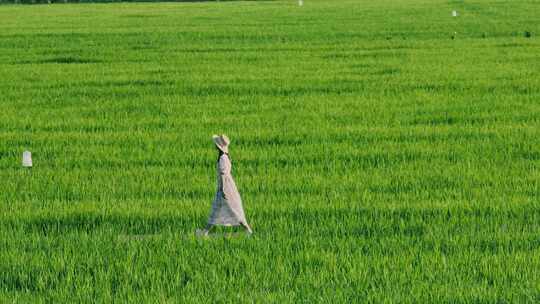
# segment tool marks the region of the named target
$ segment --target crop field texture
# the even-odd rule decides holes
[[[540,303],[540,1],[343,0],[335,1],[306,0],[301,8],[296,1],[228,1],[214,2],[20,5],[0,5],[0,303],[249,303],[419,303]],[[205,226],[216,187],[215,164],[217,155],[210,138],[215,132],[230,136],[233,170],[254,235],[247,238],[240,230],[220,228],[209,238],[195,237],[194,230]],[[22,151],[32,151],[34,168],[21,167]]]

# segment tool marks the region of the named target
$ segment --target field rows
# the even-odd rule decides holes
[[[218,2],[16,5],[0,5],[0,303],[132,302],[171,303],[241,303],[245,302],[326,303],[536,303],[540,301],[540,109],[539,4],[533,1],[307,0],[301,9],[295,1],[224,1]],[[254,235],[248,239],[237,229],[220,228],[208,240],[195,237],[195,230],[205,225],[215,189],[215,152],[210,138],[217,132],[230,136],[233,170]],[[21,168],[22,151],[33,151],[34,168]]]

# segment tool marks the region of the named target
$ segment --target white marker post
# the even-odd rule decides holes
[[[23,153],[22,166],[27,168],[31,168],[33,164],[32,165],[32,161],[31,152],[29,151],[24,151]]]
[[[455,10],[452,11],[452,16],[455,17],[459,16],[458,15],[457,11]]]
[[[298,3],[299,6],[303,6],[303,0],[299,0]]]

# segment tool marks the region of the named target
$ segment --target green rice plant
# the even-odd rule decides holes
[[[261,302],[266,303],[366,303],[536,303],[540,301],[540,103],[538,3],[532,1],[306,0],[301,8],[295,0],[163,3],[58,4],[33,6],[0,5],[0,303],[84,302],[223,303]],[[211,238],[197,238],[194,231],[205,226],[215,188],[215,154],[210,135],[218,133],[230,135],[233,170],[254,235],[249,238],[233,229],[219,229]],[[34,166],[30,169],[21,167],[22,151],[32,151]]]

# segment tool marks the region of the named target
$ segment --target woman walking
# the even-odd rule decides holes
[[[216,225],[229,226],[243,226],[250,235],[252,231],[246,220],[240,195],[238,191],[231,173],[231,163],[228,148],[230,141],[226,135],[213,135],[213,141],[218,151],[217,174],[217,190],[216,195],[212,204],[212,208],[207,227],[202,232],[203,235],[207,235],[212,227]]]

